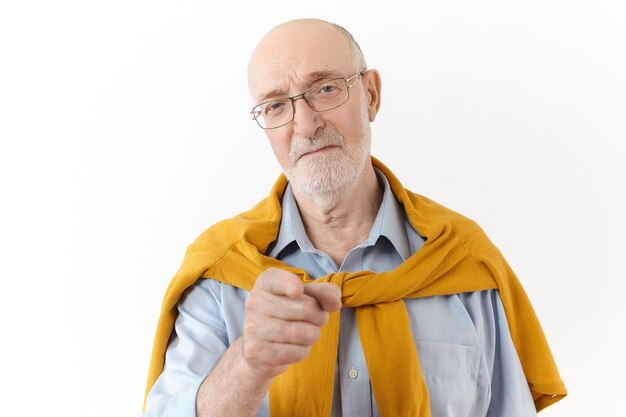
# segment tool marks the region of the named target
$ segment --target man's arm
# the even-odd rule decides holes
[[[280,363],[280,346],[264,347],[264,341],[272,332],[271,325],[277,324],[281,334],[303,327],[293,323],[280,324],[285,321],[298,322],[301,315],[322,324],[327,320],[324,308],[330,311],[340,308],[339,288],[330,284],[314,284],[303,286],[298,277],[285,271],[269,270],[259,276],[256,287],[246,296],[239,290],[212,280],[199,280],[179,303],[175,329],[167,350],[164,369],[148,395],[144,417],[196,417],[200,413],[212,412],[221,415],[253,415],[257,413],[273,377],[266,376],[281,373],[288,366]],[[280,290],[284,282],[291,282],[284,291],[294,302],[288,301],[284,307],[272,295],[276,288],[272,282],[264,281],[278,281]],[[269,368],[252,366],[270,352]],[[248,350],[251,361],[244,356],[244,339]],[[309,318],[312,309],[322,318]],[[279,359],[278,367],[273,363]],[[269,289],[263,285],[270,284]],[[244,305],[244,300],[250,300]]]
[[[204,380],[197,394],[196,403],[197,416],[201,417],[217,415],[226,416],[255,416],[258,412],[263,399],[269,388],[272,378],[264,378],[249,368],[243,357],[243,341],[241,336],[231,345],[209,376]]]
[[[214,369],[204,381],[199,389],[196,404],[198,417],[227,416],[252,417],[256,415],[273,379],[285,371],[289,365],[307,358],[312,345],[320,338],[320,328],[328,321],[328,313],[341,309],[341,293],[337,286],[325,283],[304,285],[298,276],[283,270],[269,269],[259,275],[246,302],[243,335],[232,344]]]

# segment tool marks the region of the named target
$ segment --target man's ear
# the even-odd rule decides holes
[[[366,72],[363,77],[364,85],[367,101],[367,106],[369,119],[370,123],[374,121],[379,110],[381,101],[381,78],[379,73],[376,69],[371,69]]]

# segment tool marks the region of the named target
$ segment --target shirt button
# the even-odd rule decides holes
[[[349,370],[348,374],[349,378],[353,380],[355,380],[358,376],[358,371],[353,367]]]

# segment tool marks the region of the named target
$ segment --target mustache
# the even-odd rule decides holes
[[[345,145],[345,137],[335,130],[324,129],[317,132],[312,136],[308,138],[299,139],[293,142],[290,151],[289,158],[292,163],[296,163],[301,156],[307,153],[315,151],[328,146],[338,146],[343,148]]]

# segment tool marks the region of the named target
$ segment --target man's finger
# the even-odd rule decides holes
[[[322,309],[319,302],[314,297],[304,294],[298,298],[290,298],[286,296],[280,296],[267,292],[259,294],[256,298],[249,297],[247,301],[247,306],[250,311],[259,316],[268,317],[291,321],[305,321],[322,327],[328,321],[328,313]]]
[[[286,296],[292,298],[299,298],[303,293],[303,284],[300,277],[288,271],[275,268],[269,268],[263,272],[258,276],[254,287],[273,294],[276,295]]]
[[[332,312],[340,310],[342,305],[341,300],[341,290],[337,285],[330,283],[314,283],[316,282],[304,285],[304,293],[316,299],[323,310],[328,312]]]
[[[312,323],[300,321],[290,321],[268,318],[259,323],[250,325],[247,330],[249,329],[248,336],[262,342],[293,344],[306,346],[314,344],[320,338],[320,327]]]

